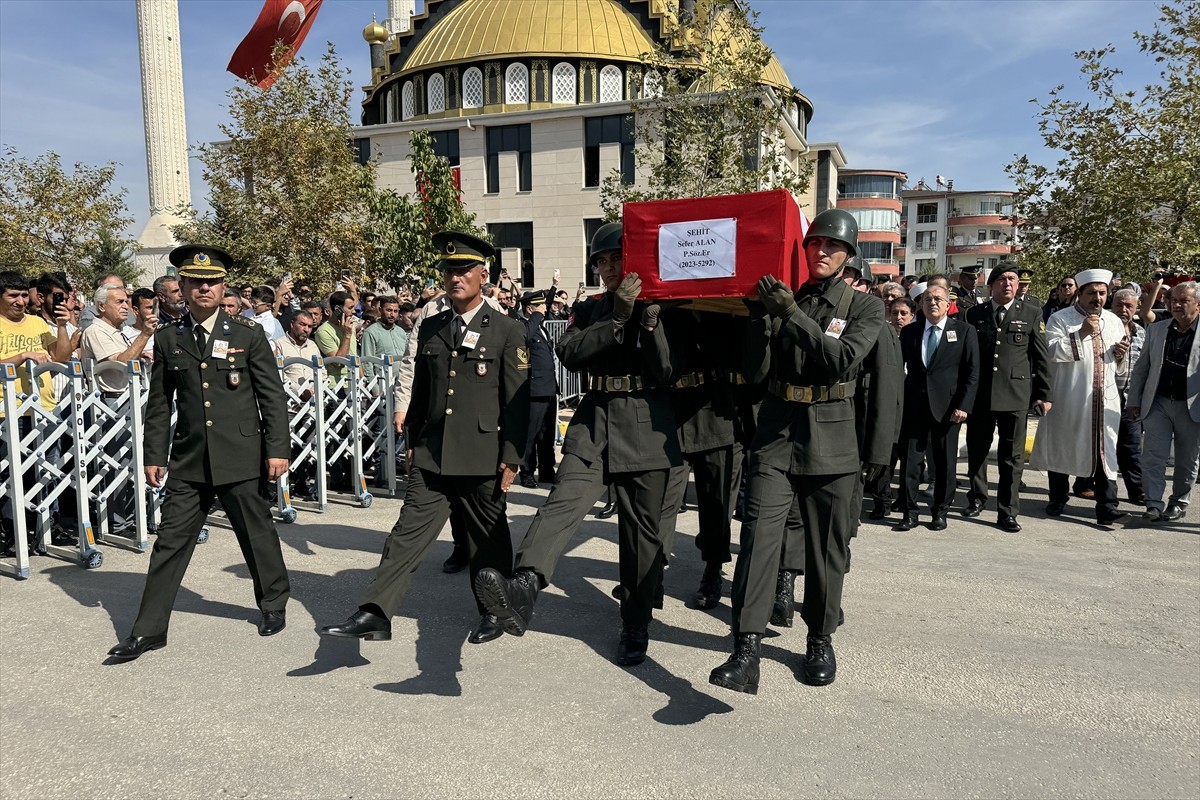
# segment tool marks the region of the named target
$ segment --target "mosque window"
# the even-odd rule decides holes
[[[597,63],[585,61],[580,63],[580,102],[585,103],[593,103],[597,102],[598,94]]]
[[[622,101],[623,97],[623,83],[621,69],[613,65],[607,65],[600,71],[600,102],[604,103]]]
[[[645,74],[643,80],[643,96],[649,98],[657,98],[662,96],[662,81],[657,71],[653,70],[648,70]]]
[[[570,63],[560,62],[554,67],[553,76],[553,103],[576,104],[576,70]]]
[[[506,152],[517,152],[518,191],[532,191],[532,166],[530,137],[531,125],[525,124],[488,127],[486,131],[486,153],[487,193],[492,194],[499,193],[501,185],[499,163],[500,154]]]
[[[537,103],[544,103],[549,101],[550,94],[549,81],[549,63],[544,60],[534,60],[532,64],[531,77],[531,101]]]
[[[626,95],[631,100],[641,99],[642,95],[642,76],[641,69],[637,67],[628,67],[626,71]]]
[[[491,105],[503,103],[503,96],[504,98],[500,69],[500,65],[497,63],[489,63],[485,65],[484,74],[484,105]]]
[[[590,117],[585,119],[584,185],[588,187],[600,186],[601,176],[601,144],[618,144],[622,183],[630,184],[634,182],[635,159],[634,155],[635,127],[632,115],[621,114],[599,117]]]
[[[508,65],[505,76],[505,104],[527,104],[529,100],[529,73],[527,67],[519,62]]]
[[[396,121],[396,116],[395,112],[396,104],[397,89],[394,85],[387,90],[384,96],[383,103],[383,121],[386,123],[392,123]]]
[[[419,75],[414,78],[413,85],[414,89],[413,96],[414,111],[416,115],[424,115],[427,113],[425,84],[425,79],[423,75]]]
[[[482,108],[484,98],[482,73],[478,68],[472,67],[465,71],[463,78],[463,108]]]
[[[413,85],[411,81],[405,81],[402,88],[401,120],[409,120],[414,114],[414,100]]]
[[[450,109],[458,109],[461,105],[461,88],[459,70],[453,67],[447,70],[445,75],[446,95],[446,107]]]
[[[442,75],[436,73],[430,76],[428,83],[428,113],[432,114],[437,113],[443,113],[446,109],[444,79]]]

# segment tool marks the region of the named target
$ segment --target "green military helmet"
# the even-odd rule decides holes
[[[858,237],[859,229],[856,219],[848,212],[841,209],[828,209],[819,213],[811,222],[804,240],[805,246],[810,238],[819,236],[843,242],[849,247],[852,256],[856,256],[858,252]]]
[[[854,255],[847,259],[844,265],[844,269],[853,269],[858,273],[859,277],[873,283],[874,277],[870,265],[867,261],[860,256]]]
[[[622,249],[623,225],[619,222],[613,222],[602,225],[594,234],[591,240],[589,254],[589,264],[593,263],[597,255],[603,252]]]

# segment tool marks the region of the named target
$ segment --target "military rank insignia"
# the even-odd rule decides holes
[[[517,363],[518,369],[530,369],[530,355],[528,347],[517,347],[516,350]]]
[[[488,370],[487,363],[481,361],[476,363],[475,368],[476,374],[481,377],[486,376]]]

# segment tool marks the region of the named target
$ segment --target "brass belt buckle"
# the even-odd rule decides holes
[[[802,403],[812,403],[812,387],[788,386],[789,401]]]
[[[610,390],[615,391],[623,391],[627,390],[627,382],[625,377],[611,377],[609,380]]]
[[[681,376],[677,383],[677,387],[682,388],[690,388],[696,385],[695,376],[690,374]]]

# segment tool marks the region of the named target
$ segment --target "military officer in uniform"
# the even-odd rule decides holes
[[[558,387],[555,366],[553,346],[542,327],[546,309],[546,291],[525,292],[522,298],[527,349],[529,354],[530,418],[528,427],[529,435],[521,467],[521,484],[526,488],[537,488],[539,483],[554,483],[555,454],[554,450]]]
[[[1035,306],[1038,310],[1040,316],[1043,306],[1042,301],[1035,295],[1031,291],[1031,283],[1034,272],[1027,268],[1020,268],[1017,270],[1018,280],[1018,288],[1017,299],[1023,303]]]
[[[215,498],[225,508],[253,580],[256,603],[262,613],[259,634],[266,637],[283,631],[290,584],[270,510],[259,486],[286,473],[290,454],[286,395],[272,349],[258,324],[248,318],[229,315],[219,308],[231,256],[219,248],[188,244],[173,250],[168,257],[176,268],[188,313],[159,327],[154,338],[155,354],[145,420],[144,462],[148,484],[167,490],[139,611],[131,636],[108,652],[114,659],[134,660],[147,651],[166,647],[170,612],[207,514]],[[178,409],[173,439],[171,433],[171,403]]]
[[[460,513],[467,529],[471,580],[485,567],[509,574],[512,556],[505,495],[517,473],[526,441],[529,413],[528,374],[530,362],[522,324],[482,302],[487,260],[495,257],[492,245],[469,234],[453,231],[437,233],[432,239],[440,254],[450,308],[423,321],[416,351],[411,399],[405,419],[412,466],[400,515],[386,541],[375,578],[362,595],[358,610],[343,623],[322,628],[321,636],[383,640],[391,639],[391,619],[397,612],[416,569],[449,518],[452,506]],[[479,603],[481,621],[468,641],[482,643],[496,639],[504,632],[496,619]]]
[[[759,645],[772,610],[785,523],[793,497],[797,498],[804,527],[805,574],[802,616],[809,630],[802,678],[811,685],[827,685],[836,678],[836,662],[830,635],[837,629],[849,543],[859,514],[854,501],[861,465],[855,419],[854,397],[860,366],[876,342],[884,322],[882,300],[868,293],[857,292],[841,279],[846,260],[857,253],[858,225],[846,210],[830,209],[815,216],[803,242],[809,270],[809,279],[796,293],[771,275],[758,281],[759,307],[753,310],[746,351],[750,379],[770,378],[752,447],[746,515],[732,589],[734,654],[710,674],[710,683],[743,692],[757,693],[759,677]]]
[[[987,296],[977,285],[980,271],[983,269],[982,265],[966,265],[960,270],[958,278],[958,285],[953,288],[954,298],[957,308],[957,314],[961,319],[969,309],[987,300]]]
[[[590,258],[606,288],[606,292],[577,304],[556,350],[561,363],[569,370],[586,372],[588,388],[567,430],[555,486],[529,528],[517,554],[515,577],[507,580],[501,570],[482,570],[476,582],[477,591],[510,634],[523,635],[529,623],[537,593],[551,581],[557,561],[589,510],[611,482],[617,499],[622,629],[616,661],[629,667],[645,660],[648,643],[648,627],[660,578],[662,547],[659,535],[660,517],[670,469],[682,463],[669,389],[674,371],[664,325],[659,324],[660,305],[636,302],[642,285],[637,274],[622,275],[622,224],[611,223],[601,226],[592,237]]]
[[[980,375],[974,410],[967,421],[968,473],[970,484],[964,516],[975,517],[981,514],[987,499],[987,459],[994,434],[999,431],[997,454],[999,477],[997,492],[998,527],[1007,532],[1019,533],[1019,489],[1023,470],[1028,410],[1032,408],[1040,417],[1049,411],[1050,369],[1040,308],[1016,298],[1020,276],[1015,264],[1005,262],[995,268],[987,280],[992,299],[968,310],[965,321],[976,328],[980,354]]]

